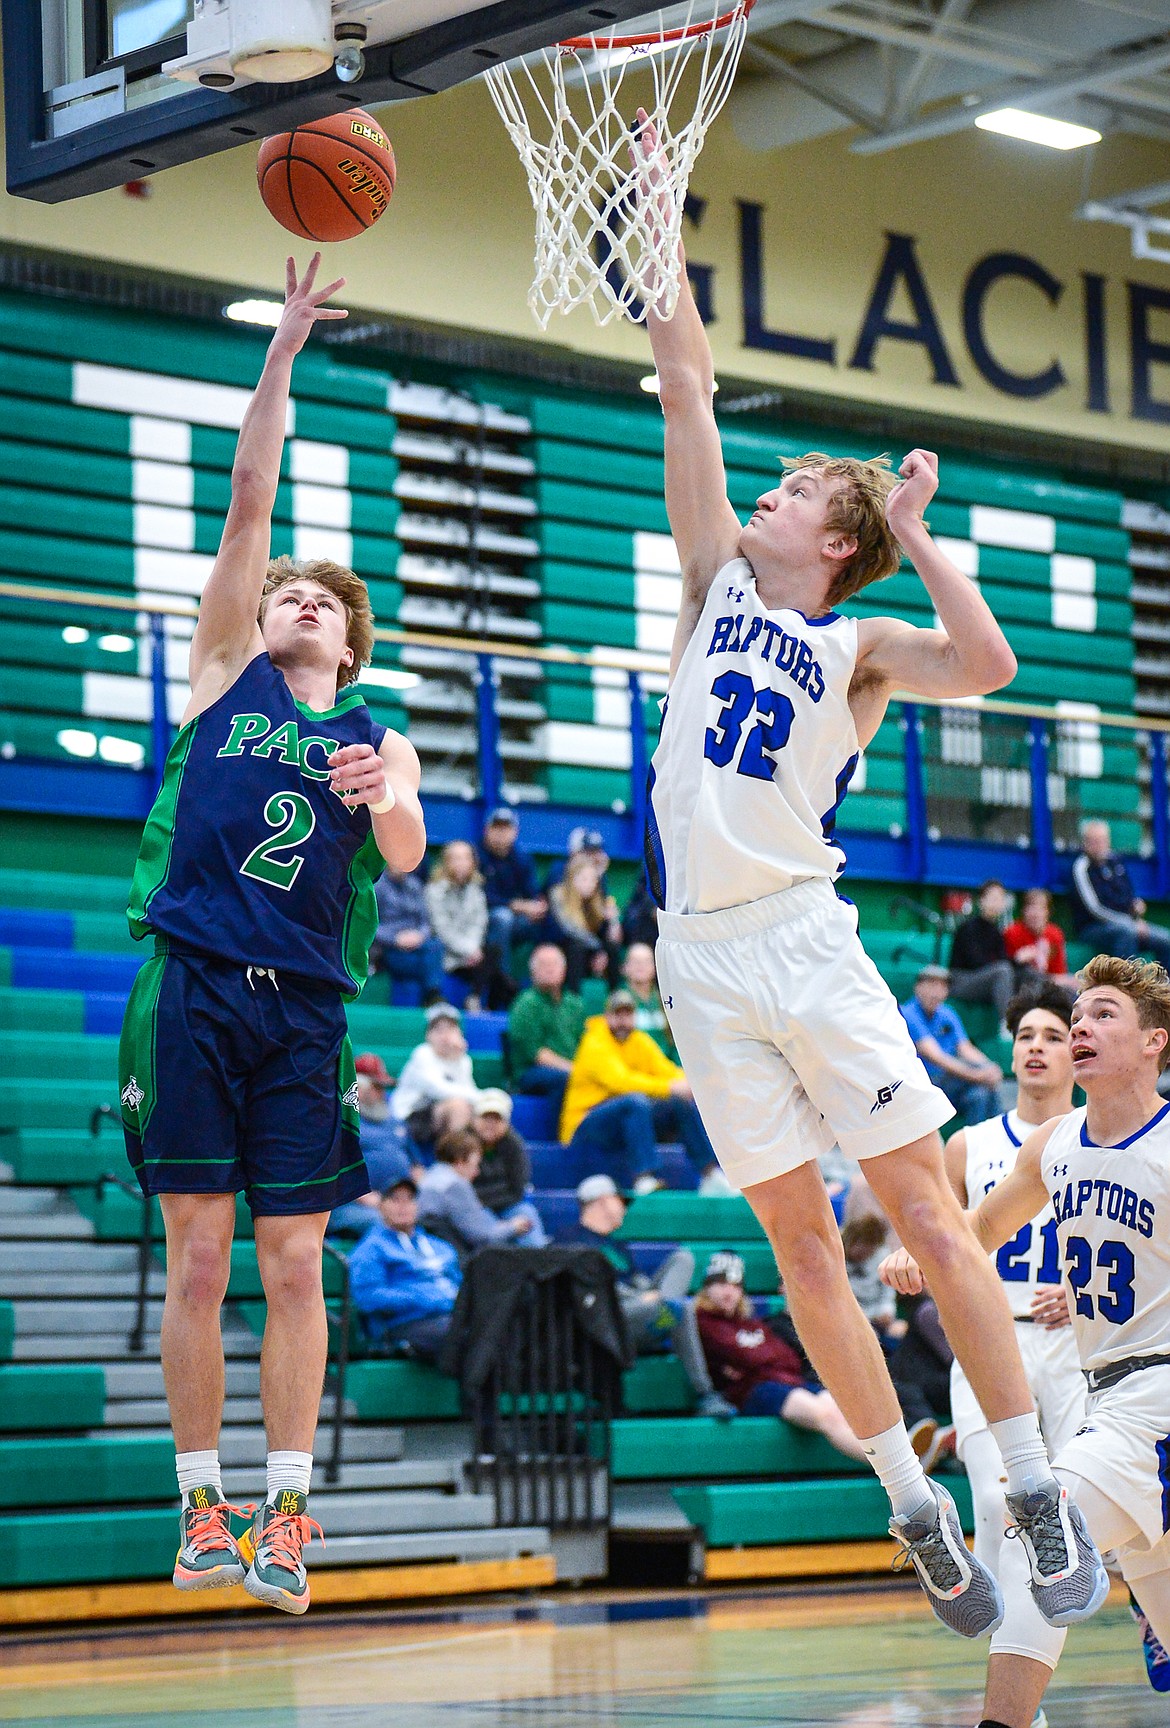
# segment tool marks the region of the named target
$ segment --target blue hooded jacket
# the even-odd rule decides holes
[[[392,1230],[381,1221],[367,1232],[350,1255],[349,1266],[352,1296],[372,1340],[383,1340],[408,1323],[436,1314],[448,1313],[453,1309],[462,1278],[457,1252],[451,1245],[417,1228],[410,1235]]]

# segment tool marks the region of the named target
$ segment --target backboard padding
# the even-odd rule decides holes
[[[87,124],[58,138],[48,135],[42,53],[42,6],[47,0],[1,0],[9,193],[53,203],[111,188],[350,107],[370,107],[435,93],[476,77],[495,61],[510,59],[570,36],[610,29],[646,12],[646,0],[501,0],[367,51],[367,72],[357,84],[341,84],[333,72],[292,85],[250,85],[238,91],[217,91],[176,84],[176,96]],[[101,0],[84,0],[93,9]]]

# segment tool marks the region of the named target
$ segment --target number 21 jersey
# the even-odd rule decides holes
[[[333,708],[319,714],[295,700],[283,675],[263,652],[250,661],[227,692],[181,729],[168,755],[164,779],[145,827],[132,883],[128,913],[133,935],[162,934],[180,947],[247,965],[265,966],[334,985],[346,995],[357,995],[367,975],[368,950],[377,919],[373,883],[384,868],[365,806],[350,811],[330,787],[327,759],[339,747],[363,742],[378,748],[385,733],[356,691],[341,692]]]
[[[650,889],[661,908],[672,913],[701,913],[753,902],[814,876],[834,881],[844,866],[844,852],[835,838],[836,816],[858,762],[859,748],[848,695],[857,655],[857,622],[832,612],[811,619],[790,608],[766,609],[758,597],[749,562],[736,558],[713,580],[698,625],[681,659],[665,707],[661,738],[652,762],[647,809],[646,860]]]

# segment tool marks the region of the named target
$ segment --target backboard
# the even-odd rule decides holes
[[[370,107],[432,94],[475,77],[491,66],[572,36],[605,33],[647,12],[647,0],[377,0],[358,8],[348,0],[332,0],[332,18],[369,20],[364,73],[356,82],[342,82],[334,69],[295,84],[239,83],[231,89],[209,88],[168,75],[162,68],[188,53],[187,25],[205,9],[223,11],[234,0],[0,0],[7,137],[7,185],[12,194],[55,203],[119,185],[352,106]]]

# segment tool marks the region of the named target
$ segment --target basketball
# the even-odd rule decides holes
[[[318,242],[339,242],[353,238],[373,226],[386,210],[396,184],[396,165],[392,145],[376,121],[363,110],[353,109],[341,114],[324,117],[263,141],[256,170],[263,204],[282,226],[299,237]]]

